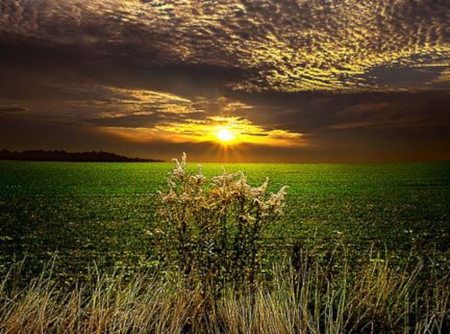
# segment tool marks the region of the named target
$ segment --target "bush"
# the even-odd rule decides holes
[[[276,194],[267,194],[268,178],[261,186],[253,187],[248,184],[246,176],[242,173],[228,173],[223,169],[222,174],[211,179],[204,177],[200,166],[197,174],[188,172],[186,168],[186,156],[184,153],[181,162],[175,159],[176,164],[175,168],[167,177],[169,190],[159,193],[158,214],[160,225],[154,230],[160,255],[171,270],[181,271],[190,287],[201,286],[203,295],[218,297],[225,286],[230,285],[240,289],[254,286],[261,277],[262,269],[261,261],[264,257],[262,235],[264,228],[282,214],[286,186],[281,188]]]

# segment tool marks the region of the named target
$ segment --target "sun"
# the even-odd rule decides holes
[[[216,135],[217,139],[221,142],[228,143],[231,141],[235,139],[235,135],[227,128],[225,127],[221,127],[217,133]]]

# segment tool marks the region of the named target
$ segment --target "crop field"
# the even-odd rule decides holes
[[[5,273],[13,263],[25,259],[22,275],[36,275],[54,255],[54,274],[69,283],[76,277],[83,277],[96,268],[121,268],[132,273],[138,268],[152,266],[152,243],[145,231],[159,225],[154,216],[155,191],[166,188],[165,177],[173,167],[173,163],[88,163],[12,162],[2,161],[0,167],[0,271]],[[272,262],[289,255],[293,245],[297,244],[318,257],[337,250],[344,250],[357,263],[359,257],[364,257],[371,250],[400,263],[406,257],[420,258],[428,265],[444,271],[449,269],[450,243],[450,163],[424,163],[420,164],[383,164],[363,165],[327,164],[226,164],[228,173],[241,170],[247,174],[252,185],[259,185],[269,176],[269,190],[274,192],[284,185],[289,185],[285,215],[274,225],[265,230],[265,242],[273,251]],[[203,164],[204,175],[210,176],[220,174],[220,164]],[[194,172],[196,164],[190,164]]]

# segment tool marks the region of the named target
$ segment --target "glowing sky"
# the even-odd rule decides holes
[[[122,0],[0,0],[0,149],[64,149],[70,151],[104,150],[126,155],[167,159],[186,151],[191,159],[203,161],[248,161],[335,162],[450,160],[450,0],[182,0],[178,1]],[[216,138],[220,128],[230,129],[234,137],[227,145],[220,144]]]

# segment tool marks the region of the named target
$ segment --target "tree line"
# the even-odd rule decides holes
[[[81,162],[162,162],[162,160],[141,158],[132,158],[102,151],[98,152],[94,151],[88,152],[67,152],[63,150],[43,151],[45,150],[28,150],[20,152],[10,151],[6,149],[0,150],[0,160],[10,160],[33,161],[58,161]]]

